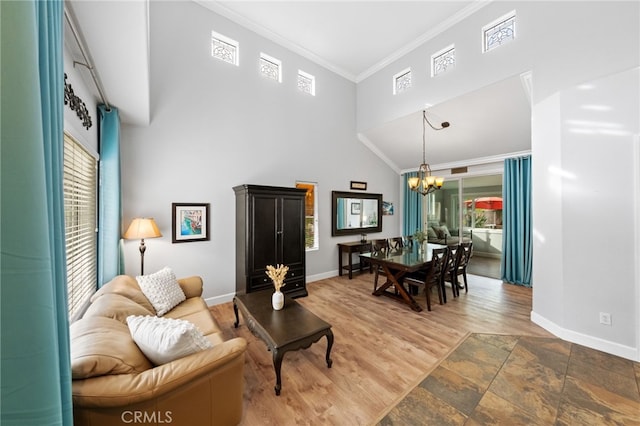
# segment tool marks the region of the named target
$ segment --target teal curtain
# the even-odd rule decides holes
[[[422,228],[423,202],[422,195],[410,189],[407,181],[409,177],[414,177],[418,176],[418,172],[409,172],[404,175],[404,197],[403,220],[403,235],[413,235],[415,231]]]
[[[0,5],[2,70],[1,125],[1,263],[1,408],[0,421],[2,425],[72,425],[71,379],[69,347],[69,327],[66,296],[66,275],[63,186],[63,94],[64,87],[62,46],[63,40],[63,1],[1,1]]]
[[[501,277],[503,281],[529,287],[531,286],[532,266],[532,245],[531,166],[531,156],[516,158],[506,159],[504,163],[503,188],[504,201],[503,210],[503,254],[501,262]]]
[[[121,187],[120,164],[120,122],[118,110],[113,107],[107,108],[104,104],[98,107],[99,119],[100,183],[99,198],[98,270],[98,286],[102,286],[116,276],[123,273],[123,263],[121,259]]]

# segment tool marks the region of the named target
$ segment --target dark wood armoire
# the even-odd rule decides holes
[[[306,190],[295,188],[254,185],[241,185],[233,188],[236,195],[236,294],[243,294],[263,290],[274,290],[272,282],[266,274],[266,266],[283,264],[289,267],[282,291],[292,297],[307,296],[305,273],[305,198]]]

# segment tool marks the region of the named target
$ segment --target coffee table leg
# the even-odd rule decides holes
[[[277,349],[273,349],[272,352],[273,358],[273,362],[276,375],[276,381],[275,392],[278,397],[280,395],[281,387],[281,367],[284,354]]]
[[[235,300],[233,306],[233,307],[235,315],[236,321],[235,319],[234,327],[237,328],[238,328],[239,322],[238,308],[235,302]]]
[[[328,333],[326,334],[327,340],[327,344],[326,361],[328,368],[332,368],[332,361],[330,357],[330,353],[333,345],[334,338],[333,334],[331,330],[328,330]]]

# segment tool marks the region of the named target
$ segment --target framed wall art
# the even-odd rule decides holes
[[[394,208],[393,203],[389,202],[383,201],[383,215],[393,215],[394,213]]]
[[[351,181],[350,184],[350,189],[353,190],[367,190],[367,184],[366,182],[356,181]]]
[[[172,203],[172,243],[200,241],[206,241],[210,240],[209,225],[209,203]]]

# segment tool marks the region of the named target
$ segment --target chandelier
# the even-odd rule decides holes
[[[418,176],[408,178],[408,184],[410,189],[423,195],[426,195],[442,187],[444,181],[443,177],[432,176],[430,167],[426,160],[426,139],[425,135],[426,131],[426,123],[434,130],[441,130],[450,126],[449,122],[442,122],[440,128],[434,127],[429,121],[426,116],[426,110],[423,110],[423,152],[422,163],[419,167],[418,172]]]

